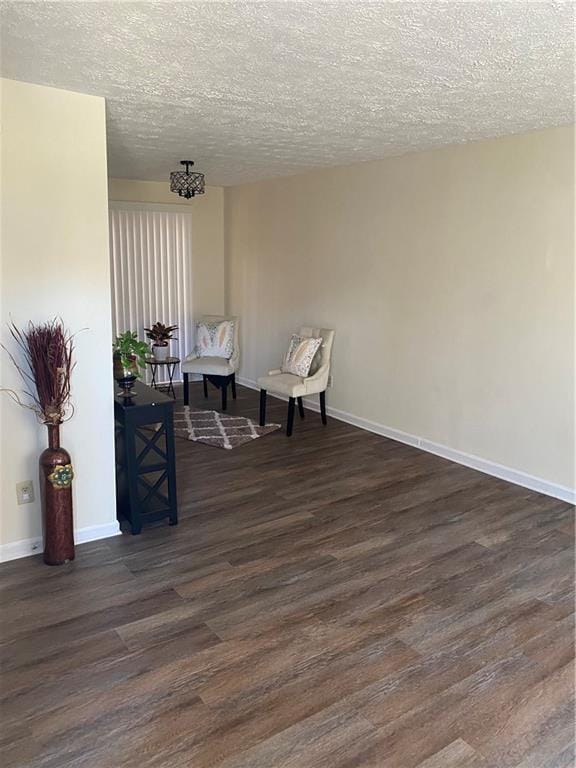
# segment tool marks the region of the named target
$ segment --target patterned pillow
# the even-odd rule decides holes
[[[202,321],[197,323],[196,328],[196,352],[199,357],[219,357],[230,359],[233,353],[234,345],[234,322],[227,320],[225,321]]]
[[[291,339],[289,349],[284,359],[281,369],[283,373],[288,373],[296,375],[300,377],[307,377],[314,357],[322,343],[322,338],[317,338],[303,337],[293,333]]]

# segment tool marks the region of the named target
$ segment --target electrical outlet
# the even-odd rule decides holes
[[[16,484],[16,490],[18,503],[19,505],[26,504],[34,502],[34,490],[33,483],[30,479],[26,481],[23,481]]]

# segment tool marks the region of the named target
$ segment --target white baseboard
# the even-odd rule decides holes
[[[116,520],[110,523],[94,526],[85,527],[77,530],[75,533],[75,543],[80,544],[114,536],[121,534],[119,523]]]
[[[511,468],[425,439],[354,415],[327,405],[327,413],[333,418],[436,455],[495,477],[572,504],[576,504],[576,490],[565,486],[559,485]],[[42,549],[42,538],[33,538],[0,545],[0,563],[40,553]],[[117,521],[111,523],[78,529],[75,533],[75,543],[80,544],[121,534]],[[237,377],[238,384],[257,390],[256,381],[241,377]],[[304,402],[307,408],[319,412],[319,403],[305,397]],[[279,399],[288,400],[284,396],[273,395]]]
[[[6,544],[0,545],[0,562],[4,562],[41,553],[43,549],[42,537],[39,537],[12,542]],[[110,523],[82,528],[75,531],[75,543],[80,544],[105,538],[121,534],[121,531],[117,521]]]
[[[409,445],[495,477],[572,504],[576,504],[576,489],[553,483],[543,479],[474,455],[469,454],[387,426],[354,415],[344,411],[327,406],[327,412],[331,417],[366,430]],[[238,383],[252,389],[258,389],[255,381],[241,377],[237,377]],[[305,398],[304,402],[307,408],[319,412],[319,403]],[[279,399],[287,400],[287,398],[279,395],[273,395]]]

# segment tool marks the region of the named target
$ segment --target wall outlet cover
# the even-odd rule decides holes
[[[28,481],[23,481],[16,484],[16,491],[18,503],[20,505],[24,504],[33,503],[35,499],[34,494],[34,489],[32,480],[26,480]]]

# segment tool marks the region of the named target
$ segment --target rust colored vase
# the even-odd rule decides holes
[[[44,562],[49,565],[60,565],[73,560],[75,555],[74,546],[72,502],[72,490],[71,486],[73,475],[70,454],[60,446],[60,424],[47,424],[49,446],[42,453],[39,460],[44,542]]]

